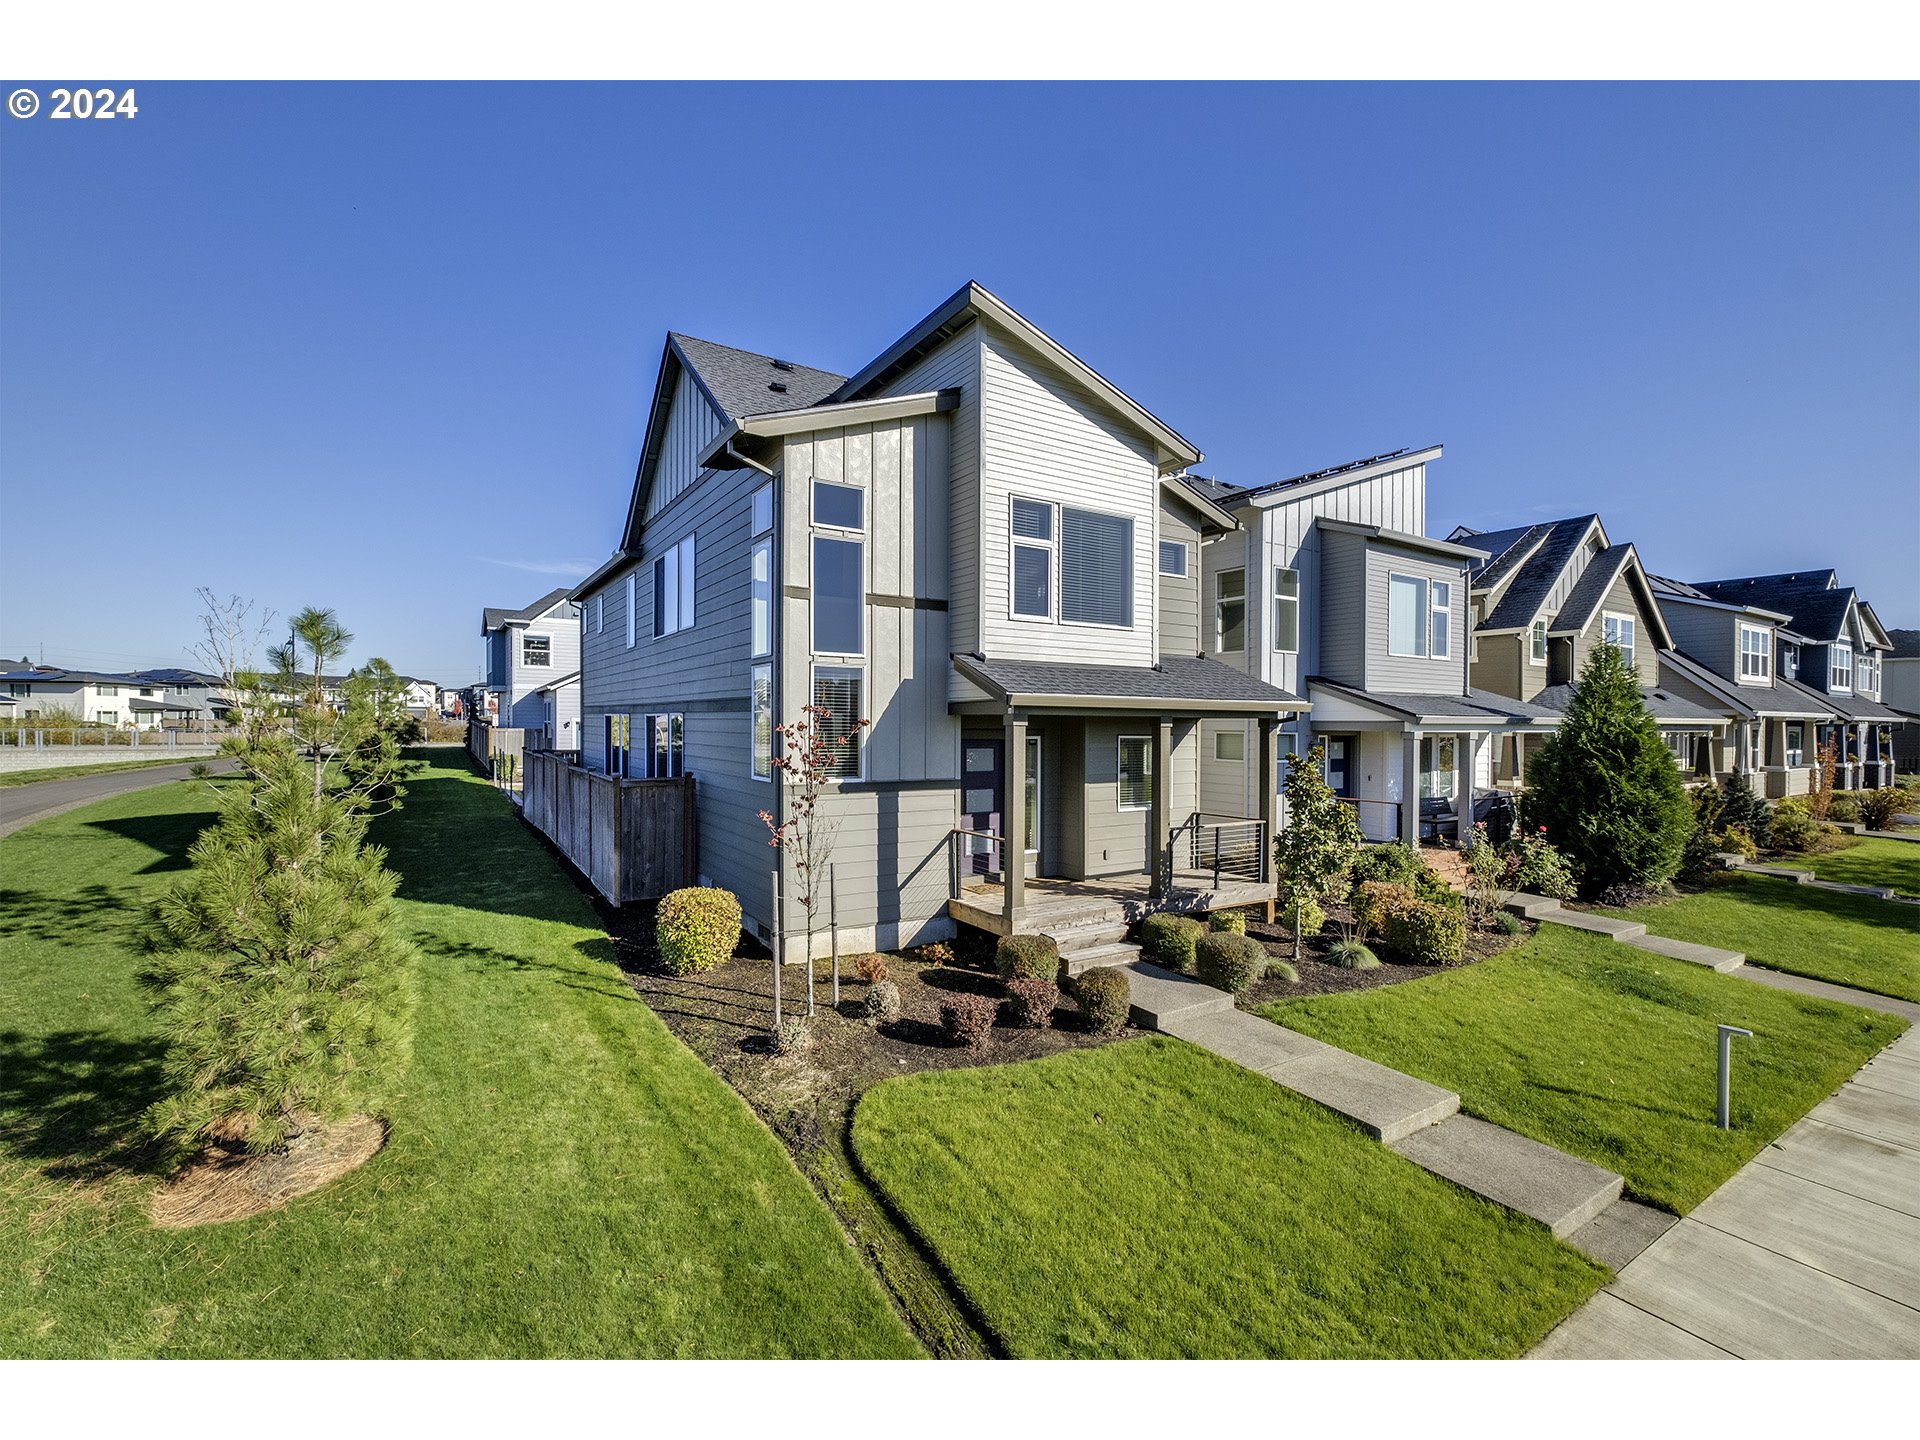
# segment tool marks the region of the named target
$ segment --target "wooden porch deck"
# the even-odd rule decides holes
[[[962,886],[962,895],[948,900],[948,914],[957,921],[994,934],[1031,933],[1044,928],[1102,919],[1132,923],[1156,911],[1187,913],[1267,903],[1275,897],[1274,884],[1221,876],[1217,885],[1211,871],[1183,870],[1176,872],[1168,894],[1156,900],[1149,896],[1146,874],[1112,876],[1098,879],[1028,878],[1023,884],[1025,903],[1015,917],[1011,932],[1004,914],[1002,885],[982,879],[970,879]]]

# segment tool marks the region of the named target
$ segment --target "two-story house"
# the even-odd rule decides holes
[[[1473,625],[1471,675],[1476,687],[1529,702],[1561,718],[1572,699],[1574,685],[1598,645],[1613,644],[1638,677],[1642,695],[1679,767],[1688,778],[1712,776],[1727,722],[1724,714],[1661,683],[1662,658],[1674,645],[1652,586],[1633,544],[1611,542],[1598,515],[1589,514],[1492,531],[1457,526],[1448,539],[1486,552],[1470,575]],[[1517,732],[1505,738],[1495,759],[1495,783],[1524,788],[1528,751],[1544,739]]]
[[[483,611],[486,677],[481,687],[487,724],[533,731],[543,743],[539,748],[577,749],[580,743],[581,715],[580,671],[583,616],[568,587],[560,587],[519,610],[488,608]]]
[[[1882,666],[1892,651],[1892,641],[1869,605],[1850,587],[1838,586],[1836,572],[1828,569],[1693,583],[1693,588],[1710,599],[1757,606],[1786,617],[1776,630],[1775,676],[1789,689],[1806,692],[1811,707],[1831,709],[1833,718],[1819,729],[1819,743],[1831,745],[1835,756],[1834,786],[1839,789],[1873,789],[1892,782],[1893,770],[1893,729],[1906,723],[1902,715],[1882,700]]]
[[[1355,806],[1367,838],[1418,841],[1439,814],[1454,837],[1465,841],[1472,820],[1471,793],[1490,776],[1496,742],[1552,723],[1543,709],[1471,683],[1469,577],[1483,556],[1477,547],[1425,536],[1426,467],[1443,453],[1436,446],[1388,453],[1254,487],[1209,486],[1208,493],[1241,522],[1205,547],[1203,649],[1220,662],[1310,699],[1312,710],[1289,725],[1285,744],[1296,751],[1324,742],[1328,783]],[[1225,718],[1205,725],[1203,799],[1206,808],[1245,814],[1261,803],[1258,779],[1237,761],[1247,742]]]
[[[759,814],[785,814],[781,729],[823,706],[836,743],[861,719],[869,724],[836,751],[821,815],[837,828],[833,860],[841,944],[896,948],[952,935],[955,917],[991,930],[1031,929],[1044,898],[1089,884],[1169,903],[1205,846],[1198,801],[1202,725],[1219,718],[1251,723],[1249,751],[1271,778],[1282,717],[1303,707],[1299,697],[1200,653],[1199,553],[1207,537],[1233,528],[1234,518],[1180,477],[1200,453],[1177,432],[996,296],[969,283],[851,376],[673,334],[667,338],[620,551],[573,592],[583,611],[584,766],[613,774],[696,777],[699,874],[739,895],[751,930],[771,937],[773,881],[782,858]],[[1265,886],[1271,803],[1236,831]]]
[[[1675,647],[1662,653],[1661,687],[1720,714],[1729,726],[1711,766],[1713,773],[1738,772],[1750,776],[1759,791],[1772,799],[1807,793],[1814,784],[1818,727],[1836,721],[1835,709],[1810,691],[1777,675],[1778,630],[1791,618],[1786,613],[1738,600],[1718,599],[1689,584],[1658,575],[1648,577]]]
[[[1882,700],[1899,715],[1902,723],[1894,728],[1892,739],[1897,773],[1902,775],[1920,773],[1920,630],[1895,628],[1887,631],[1892,647],[1882,664]]]

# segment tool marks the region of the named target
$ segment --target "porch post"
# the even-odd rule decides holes
[[[1516,731],[1513,737],[1514,747],[1514,767],[1512,777],[1514,790],[1522,790],[1525,786],[1525,758],[1527,735],[1525,731]]]
[[[1279,720],[1273,717],[1262,717],[1259,721],[1259,745],[1258,774],[1261,795],[1259,817],[1264,826],[1265,843],[1262,848],[1260,872],[1263,881],[1270,884],[1274,879],[1272,863],[1273,846],[1279,823],[1279,797],[1278,752]]]
[[[1151,782],[1150,820],[1150,899],[1164,898],[1171,886],[1170,824],[1172,747],[1172,718],[1163,715],[1157,723]]]
[[[1024,715],[1009,714],[1005,726],[1004,796],[1002,814],[1001,864],[1003,895],[1003,917],[1007,923],[1009,934],[1014,933],[1024,902],[1024,878],[1026,843],[1025,784],[1027,723]]]
[[[1472,833],[1472,808],[1480,735],[1476,732],[1462,732],[1456,736],[1456,795],[1454,799],[1457,848],[1464,851],[1470,848]]]
[[[1420,731],[1409,730],[1405,732],[1400,826],[1402,840],[1409,846],[1417,849],[1419,844],[1419,767]]]

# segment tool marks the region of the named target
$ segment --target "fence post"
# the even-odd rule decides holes
[[[829,865],[829,892],[832,968],[832,1004],[837,1011],[840,1003],[840,978],[837,917],[837,890],[834,867]]]

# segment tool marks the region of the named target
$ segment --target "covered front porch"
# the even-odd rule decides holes
[[[1182,869],[1175,871],[1165,889],[1156,896],[1146,873],[1087,880],[1035,876],[1024,881],[1018,911],[1010,918],[1006,903],[1006,887],[1000,880],[980,877],[966,879],[948,905],[949,914],[960,922],[994,934],[1033,933],[1109,916],[1129,924],[1155,912],[1197,913],[1254,904],[1271,904],[1276,893],[1271,880],[1250,880],[1209,870]]]

